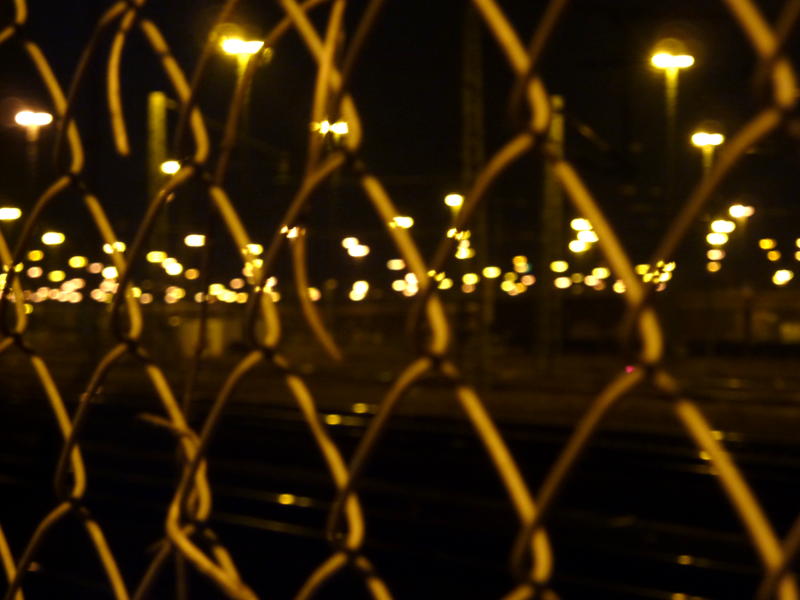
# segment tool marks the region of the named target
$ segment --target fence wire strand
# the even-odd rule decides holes
[[[208,523],[214,511],[207,465],[210,443],[241,383],[257,368],[278,372],[325,465],[335,492],[325,528],[331,551],[301,585],[296,598],[312,598],[340,572],[350,568],[375,600],[391,599],[392,589],[368,556],[368,524],[359,494],[363,477],[403,399],[428,376],[443,379],[505,489],[519,523],[509,560],[515,579],[505,599],[559,598],[551,583],[558,558],[551,543],[547,521],[563,487],[611,410],[643,384],[653,385],[668,400],[689,441],[707,455],[719,481],[722,496],[730,502],[764,567],[759,599],[797,600],[800,595],[792,565],[800,549],[800,518],[781,542],[753,491],[697,403],[688,397],[665,363],[664,335],[653,300],[653,286],[642,282],[603,208],[575,166],[552,151],[546,141],[554,109],[538,67],[560,22],[568,17],[568,0],[550,0],[527,45],[523,42],[498,1],[476,0],[472,3],[514,76],[510,106],[519,127],[475,176],[453,225],[458,232],[468,229],[482,206],[490,204],[490,188],[522,157],[532,154],[548,164],[576,212],[591,221],[599,237],[599,247],[615,276],[625,284],[627,309],[622,333],[627,348],[639,347],[635,371],[616,374],[587,408],[535,494],[493,419],[483,394],[467,383],[452,358],[453,331],[432,275],[443,272],[452,256],[456,237],[443,237],[428,261],[408,231],[392,226],[400,214],[380,175],[372,171],[362,151],[363,131],[356,100],[348,88],[366,44],[380,18],[384,2],[373,0],[363,9],[351,40],[347,35],[348,0],[277,0],[284,17],[262,37],[267,47],[277,49],[287,33],[297,34],[316,66],[308,122],[346,120],[349,132],[338,140],[309,131],[305,170],[253,276],[248,278],[250,301],[245,322],[251,348],[227,374],[197,430],[186,419],[206,339],[204,312],[183,404],[169,383],[167,368],[151,356],[143,337],[148,328],[133,290],[156,224],[178,192],[199,184],[215,223],[214,245],[232,245],[245,268],[254,264],[253,240],[225,184],[231,154],[237,144],[245,99],[261,56],[251,58],[231,97],[221,141],[216,147],[210,139],[198,97],[218,35],[209,35],[190,79],[179,65],[157,23],[147,17],[146,0],[124,0],[107,7],[91,31],[66,96],[39,44],[27,36],[27,0],[14,0],[12,21],[0,30],[0,46],[19,44],[55,111],[59,135],[54,147],[58,172],[27,214],[13,250],[0,230],[0,258],[6,278],[0,303],[0,356],[22,352],[63,439],[54,479],[57,504],[41,519],[23,548],[12,548],[0,524],[0,560],[5,577],[5,600],[23,600],[26,576],[58,523],[72,517],[79,522],[115,600],[147,598],[172,557],[196,570],[230,599],[249,600],[270,595],[250,588],[233,555]],[[112,39],[105,52],[108,123],[116,152],[125,157],[132,153],[123,104],[124,58],[130,36],[140,34],[180,104],[173,148],[182,155],[181,167],[148,202],[129,249],[110,252],[119,279],[108,326],[115,342],[96,363],[71,416],[50,367],[29,335],[20,265],[46,210],[77,193],[99,238],[114,249],[117,238],[101,197],[93,192],[84,165],[93,155],[84,146],[74,114],[91,63],[101,61],[103,35]],[[309,297],[307,242],[312,232],[303,226],[314,194],[336,175],[352,176],[408,269],[418,280],[420,293],[407,313],[410,337],[422,341],[380,401],[349,462],[334,442],[309,386],[283,347],[284,317],[270,295],[268,281],[286,250],[304,322],[322,349],[336,361],[347,361],[317,304]],[[164,532],[143,575],[123,572],[101,525],[84,503],[90,482],[80,443],[100,389],[125,359],[133,359],[158,400],[160,414],[146,413],[141,418],[173,435],[179,463],[176,486],[164,515]],[[672,259],[702,210],[751,147],[779,128],[795,108],[798,94],[794,67],[784,52],[798,16],[797,1],[788,0],[775,25],[770,25],[752,0],[723,0],[723,4],[752,47],[761,79],[772,84],[756,114],[729,140],[709,175],[697,184],[660,240],[651,264]],[[239,3],[229,0],[219,9],[213,29],[229,19]],[[194,150],[182,153],[184,138],[190,138]]]

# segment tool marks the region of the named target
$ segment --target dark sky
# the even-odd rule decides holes
[[[680,36],[696,59],[696,65],[680,75],[677,184],[684,196],[700,173],[700,154],[688,144],[688,135],[702,120],[715,119],[726,134],[733,134],[758,107],[752,88],[753,52],[722,2],[707,0],[656,2],[645,0],[575,0],[545,53],[542,69],[549,91],[564,96],[568,126],[565,150],[600,197],[637,259],[645,259],[675,207],[664,201],[664,77],[647,63],[654,44],[663,36]],[[389,0],[362,58],[351,88],[366,128],[362,158],[385,181],[400,208],[417,217],[424,246],[430,246],[447,222],[440,196],[460,186],[461,46],[464,0]],[[150,90],[168,88],[139,33],[129,39],[123,65],[123,91],[135,158],[116,158],[111,147],[104,91],[104,59],[94,62],[76,113],[88,148],[92,181],[117,221],[123,238],[129,238],[144,209],[145,97]],[[296,36],[289,34],[275,50],[274,60],[256,73],[250,111],[253,137],[288,157],[292,176],[302,168],[315,65]],[[755,226],[790,241],[800,233],[786,226],[794,212],[796,153],[792,144],[778,135],[749,156],[716,200],[719,209],[741,194],[751,195],[763,211]],[[7,45],[0,49],[0,117],[3,159],[4,195],[24,194],[24,140],[11,120],[16,104],[8,99],[48,106],[46,96],[30,77],[30,67],[18,49]],[[40,43],[65,86],[93,24],[108,2],[31,3],[31,36]],[[240,203],[256,237],[266,240],[293,188],[274,183],[279,163],[275,153],[252,151],[232,163],[230,190],[253,197]],[[498,184],[492,215],[497,254],[515,253],[498,240],[517,241],[504,230],[520,232],[519,219],[537,226],[541,163],[528,156]],[[145,13],[159,24],[186,71],[192,68],[221,2],[177,1],[150,2]],[[483,35],[486,150],[488,157],[515,132],[506,110],[512,77],[491,37]],[[213,124],[223,120],[236,73],[231,59],[219,56],[213,58],[200,97],[213,137],[219,135]],[[344,223],[371,232],[377,223],[344,178],[333,202],[315,203],[321,226]],[[234,21],[246,24],[254,36],[266,31],[282,15],[277,3],[243,2]],[[516,1],[500,2],[525,40],[533,29],[545,2]],[[193,198],[173,218],[203,223],[204,219]],[[52,132],[47,131],[41,143],[42,163],[49,156]],[[353,24],[366,3],[351,2],[348,16]],[[53,219],[69,219],[74,208],[55,208]],[[771,19],[777,14],[778,2],[760,2]],[[579,129],[588,127],[602,143],[592,143]]]

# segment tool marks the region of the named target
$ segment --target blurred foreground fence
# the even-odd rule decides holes
[[[289,32],[299,36],[318,68],[313,88],[305,170],[289,204],[270,208],[283,214],[263,253],[258,249],[226,188],[225,177],[254,70],[271,50],[252,53],[239,79],[220,141],[212,145],[196,96],[218,36],[211,35],[191,77],[176,62],[156,22],[150,19],[144,0],[113,2],[97,23],[68,88],[56,78],[37,40],[27,36],[28,2],[14,0],[0,35],[1,48],[18,45],[49,96],[59,134],[57,175],[26,214],[13,248],[0,236],[0,256],[4,267],[1,360],[24,359],[40,390],[31,401],[46,401],[60,430],[60,458],[54,470],[55,503],[23,545],[15,546],[4,533],[16,515],[0,514],[0,546],[6,599],[22,599],[38,556],[48,551],[53,531],[68,519],[79,523],[85,533],[80,548],[61,549],[99,562],[104,579],[100,584],[116,598],[145,598],[174,558],[177,562],[176,579],[193,569],[229,598],[271,597],[271,589],[252,589],[238,558],[211,529],[213,480],[207,468],[209,446],[239,385],[255,369],[271,370],[281,376],[314,440],[335,489],[327,521],[328,556],[308,574],[296,597],[312,597],[342,571],[357,575],[372,598],[392,598],[393,584],[367,554],[369,524],[360,492],[361,477],[404,397],[424,379],[435,376],[444,381],[503,485],[519,527],[511,551],[507,599],[560,597],[553,579],[560,558],[553,550],[548,521],[564,484],[612,407],[640,386],[650,386],[669,403],[688,440],[706,457],[719,483],[719,503],[731,503],[763,567],[759,598],[797,599],[800,593],[792,566],[800,544],[800,519],[781,540],[711,423],[666,365],[664,336],[653,301],[657,277],[642,281],[605,215],[603,199],[594,196],[574,166],[547,140],[553,114],[547,84],[538,75],[538,62],[568,2],[551,0],[529,41],[522,40],[496,0],[474,0],[474,8],[513,72],[512,109],[521,116],[519,130],[476,173],[449,232],[429,258],[423,256],[408,229],[398,225],[399,214],[380,177],[361,156],[362,129],[357,100],[347,87],[383,2],[371,0],[355,18],[355,29],[345,37],[347,0],[279,0],[284,16],[264,37],[264,47],[278,51]],[[493,421],[484,397],[467,382],[454,359],[453,329],[436,286],[492,186],[516,160],[531,154],[546,163],[576,211],[593,224],[600,248],[614,276],[624,284],[626,367],[612,378],[573,427],[567,441],[540,482],[530,481]],[[318,345],[334,360],[345,360],[310,289],[306,256],[310,201],[329,180],[343,173],[355,179],[419,289],[404,316],[417,355],[400,367],[347,460],[328,432],[332,422],[323,418],[305,381],[283,346],[282,310],[269,281],[281,261],[290,264],[297,304]],[[194,362],[181,394],[170,384],[169,365],[155,358],[138,273],[158,232],[156,224],[176,193],[192,185],[201,188],[215,212],[204,251],[227,245],[236,249],[245,275],[246,306],[240,306],[247,352],[228,373],[197,427],[186,421],[207,346],[219,335],[219,323],[208,317],[209,294],[200,297],[201,324],[193,345]],[[126,540],[106,537],[104,525],[84,501],[93,479],[82,452],[82,435],[93,417],[94,400],[121,363],[132,360],[160,403],[161,411],[146,418],[173,435],[180,466],[171,500],[163,508],[163,534],[145,571],[129,573],[116,552]],[[158,60],[180,108],[176,137],[191,139],[192,150],[181,156],[179,168],[149,201],[130,245],[121,246],[106,212],[106,200],[95,194],[87,166],[93,155],[72,115],[91,64],[105,59],[110,125],[118,154],[131,153],[123,107],[126,72],[120,68],[126,45],[133,35],[140,36]],[[31,293],[20,274],[43,214],[54,205],[77,196],[81,201],[86,231],[94,229],[109,249],[111,264],[105,274],[110,314],[106,333],[114,339],[98,359],[77,403],[64,402],[64,383],[54,377],[44,351],[59,351],[59,334],[32,336],[28,330]],[[753,0],[727,0],[723,3],[751,46],[756,59],[761,107],[725,146],[712,170],[693,190],[664,234],[650,263],[658,269],[668,265],[701,210],[749,148],[793,119],[798,92],[793,66],[783,53],[800,11],[797,1],[787,0],[779,22],[768,24]],[[226,23],[238,2],[227,0],[218,13],[217,24]],[[85,344],[95,343],[96,322],[85,325]],[[270,564],[274,577],[280,578],[280,565]],[[249,559],[266,549],[252,547]],[[41,3],[32,10],[48,11]]]

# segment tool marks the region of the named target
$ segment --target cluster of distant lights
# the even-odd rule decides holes
[[[759,248],[765,251],[767,260],[774,262],[781,260],[782,256],[781,252],[777,248],[777,240],[770,238],[763,238],[759,240]],[[788,284],[794,277],[794,272],[789,269],[777,269],[772,276],[772,281],[774,285],[781,286]],[[795,240],[795,245],[799,250],[795,251],[794,256],[795,260],[800,261],[800,238]]]
[[[735,222],[727,219],[715,219],[710,224],[710,231],[706,236],[706,240],[710,247],[705,254],[708,260],[706,267],[707,271],[711,273],[719,272],[722,267],[722,262],[726,255],[725,246],[729,240],[729,234],[735,231],[737,226]],[[763,238],[758,241],[759,248],[764,251],[767,260],[774,263],[781,260],[782,254],[777,248],[777,241],[772,238]],[[751,206],[735,204],[728,208],[728,214],[733,218],[742,222],[755,214],[755,209]],[[789,269],[778,269],[773,272],[771,279],[772,283],[777,286],[783,286],[789,283],[794,277],[794,272]],[[794,242],[798,249],[794,254],[795,260],[800,261],[800,237]]]
[[[44,278],[55,286],[42,286],[35,290],[24,290],[25,312],[33,312],[32,304],[49,300],[72,303],[82,302],[86,293],[87,280],[80,276],[70,278],[64,269],[53,269],[46,273],[43,267],[35,264],[26,268],[21,262],[14,267],[14,272],[23,273],[30,279]],[[198,291],[193,297],[196,302],[246,303],[249,295],[243,290],[248,282],[252,285],[256,284],[257,269],[261,266],[262,260],[256,257],[263,252],[263,245],[253,243],[247,245],[243,253],[249,258],[242,271],[245,278],[238,277],[230,280],[227,286],[220,283],[211,283],[207,294]],[[91,275],[102,277],[97,287],[88,292],[88,297],[100,303],[110,303],[118,288],[118,272],[115,266],[91,261],[86,256],[74,255],[67,260],[68,268],[75,270],[84,270]],[[201,273],[195,268],[185,269],[178,259],[158,250],[151,250],[144,255],[148,263],[158,265],[170,276],[182,275],[188,280],[197,280]],[[168,304],[173,304],[187,297],[187,291],[179,285],[170,285],[164,290],[163,301]],[[64,243],[66,237],[62,232],[48,231],[41,236],[42,243],[49,247],[57,247]],[[153,293],[143,291],[139,286],[132,286],[131,295],[143,304],[150,304],[156,299]],[[186,247],[201,247],[205,245],[205,237],[201,234],[189,234],[183,239]],[[264,290],[277,303],[281,295],[274,289],[277,284],[277,278],[271,277],[265,281]],[[127,249],[123,241],[103,244],[103,251],[107,254],[122,253]],[[40,248],[27,252],[27,261],[34,263],[44,260],[46,254]],[[0,291],[4,290],[8,277],[7,273],[0,273]],[[310,287],[309,292],[313,299],[319,299],[320,291]],[[15,302],[14,292],[9,290],[9,299]]]
[[[466,294],[474,292],[481,281],[500,280],[499,288],[510,296],[522,294],[537,282],[527,256],[517,255],[511,259],[511,271],[492,265],[461,275],[460,281],[442,272],[428,271],[428,275],[439,290],[459,289]],[[246,303],[249,295],[243,290],[248,283],[258,292],[259,270],[264,262],[259,257],[263,252],[263,245],[252,243],[242,250],[246,260],[241,277],[232,278],[228,284],[211,283],[207,293],[197,292],[192,297],[197,302]],[[611,271],[605,266],[594,266],[590,273],[572,272],[567,260],[554,260],[549,265],[554,277],[551,284],[561,291],[580,284],[600,292],[610,286],[615,293],[622,294],[627,290],[622,280],[610,281]],[[83,300],[86,280],[81,277],[68,278],[65,270],[55,269],[46,274],[46,279],[60,287],[42,286],[35,291],[25,290],[25,302],[41,302],[47,300],[75,303]],[[110,302],[117,290],[117,269],[112,265],[94,262],[83,256],[72,256],[67,263],[71,269],[84,269],[89,273],[103,278],[96,289],[90,290],[89,297],[98,302]],[[705,238],[710,247],[707,251],[707,270],[712,273],[719,272],[729,236],[738,226],[730,219],[714,219]],[[575,236],[566,246],[572,253],[580,255],[588,251],[599,239],[590,221],[584,218],[573,218],[569,224]],[[655,286],[656,291],[663,291],[673,276],[676,266],[674,262],[660,261],[654,265],[638,264],[634,269],[644,282]],[[190,281],[199,279],[200,273],[196,268],[187,268],[177,259],[160,250],[151,250],[144,255],[148,262],[160,266],[167,275],[175,277],[182,275]],[[455,257],[462,260],[473,258],[476,252],[470,243],[471,232],[451,227],[446,234],[457,241]],[[391,281],[391,290],[410,298],[419,292],[420,283],[414,273],[408,272]],[[370,254],[370,247],[354,236],[347,236],[340,243],[350,257],[360,259]],[[355,303],[366,299],[371,288],[367,280],[354,281],[347,295]],[[164,291],[163,302],[173,304],[187,298],[187,290],[178,285],[170,285]],[[775,262],[782,258],[774,239],[766,238],[758,241],[768,260]],[[755,214],[753,207],[735,203],[728,211],[731,218],[741,221]],[[48,230],[40,239],[45,246],[59,246],[65,242],[64,233]],[[397,215],[388,224],[389,228],[409,229],[415,224],[411,216]],[[794,275],[790,269],[778,269],[771,278],[775,285],[782,286],[791,281]],[[184,244],[191,249],[206,246],[206,236],[194,233],[184,236]],[[456,216],[465,199],[459,194],[448,194],[443,200]],[[263,290],[276,302],[280,300],[276,277],[268,277]],[[20,208],[0,207],[0,220],[15,220],[21,217]],[[154,301],[154,295],[132,286],[132,295],[144,305]],[[109,255],[127,250],[124,241],[103,244],[103,251]],[[394,272],[406,270],[406,264],[401,258],[392,258],[386,264],[387,269]],[[43,267],[34,264],[24,272],[29,278],[36,279],[45,275]],[[164,172],[177,172],[181,165],[175,161],[168,161],[161,165]],[[45,258],[41,249],[28,252],[28,261],[37,262]],[[317,287],[308,287],[308,296],[313,301],[319,301],[323,295]],[[284,226],[281,232],[289,238],[298,237],[299,228]],[[5,287],[6,274],[0,274],[0,291]],[[800,237],[794,257],[800,262]],[[21,272],[25,266],[17,264],[14,271]],[[713,145],[716,140],[696,140]],[[33,306],[26,304],[26,310],[31,311]]]
[[[582,253],[588,251],[599,239],[590,221],[584,218],[576,218],[571,220],[570,225],[571,229],[575,232],[576,237],[568,243],[569,250],[574,253]]]

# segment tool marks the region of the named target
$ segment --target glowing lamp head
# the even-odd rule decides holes
[[[724,219],[713,220],[710,226],[712,232],[719,233],[723,233],[727,234],[733,232],[736,226],[734,222]]]
[[[16,220],[21,217],[22,212],[19,208],[13,207],[0,207],[0,221],[7,221]]]
[[[409,216],[395,216],[391,222],[390,221],[390,226],[394,227],[398,227],[403,229],[407,229],[413,226],[414,222],[413,218]]]
[[[185,245],[189,247],[204,247],[206,239],[205,235],[201,234],[190,234],[184,237],[184,241]]]
[[[46,112],[36,112],[28,110],[19,111],[15,116],[15,122],[19,125],[25,127],[39,127],[49,125],[53,120],[53,115]]]
[[[161,163],[160,168],[161,172],[165,174],[171,175],[176,173],[180,170],[181,166],[179,162],[175,160],[168,160]]]
[[[590,221],[584,218],[576,218],[571,220],[570,225],[571,228],[576,231],[588,231],[592,229]]]
[[[773,275],[772,280],[775,285],[781,286],[786,284],[793,279],[794,273],[787,269],[782,269],[776,271]]]
[[[722,246],[728,242],[728,237],[726,233],[718,232],[713,232],[706,235],[706,240],[710,245],[715,246]]]
[[[658,52],[651,57],[651,64],[655,67],[661,69],[679,69],[691,67],[695,62],[693,56],[686,54],[674,54],[667,52]]]
[[[701,148],[719,146],[724,142],[724,135],[717,133],[710,133],[701,131],[694,133],[691,137],[691,141],[694,146]]]
[[[728,212],[731,217],[740,219],[744,218],[748,218],[753,215],[755,211],[754,207],[740,204],[735,204],[730,206]]]
[[[581,253],[587,251],[589,248],[589,244],[583,241],[575,239],[569,242],[568,246],[569,250],[575,253]]]
[[[43,234],[41,238],[42,242],[46,245],[51,246],[56,246],[62,244],[65,239],[64,233],[53,231],[48,231]]]
[[[256,40],[247,41],[237,37],[224,37],[220,43],[220,47],[225,54],[237,56],[241,55],[246,56],[250,56],[255,54],[262,50],[264,41]]]
[[[446,195],[444,199],[444,203],[448,206],[452,208],[458,208],[462,206],[464,201],[463,195],[453,193],[455,194],[450,194]]]

